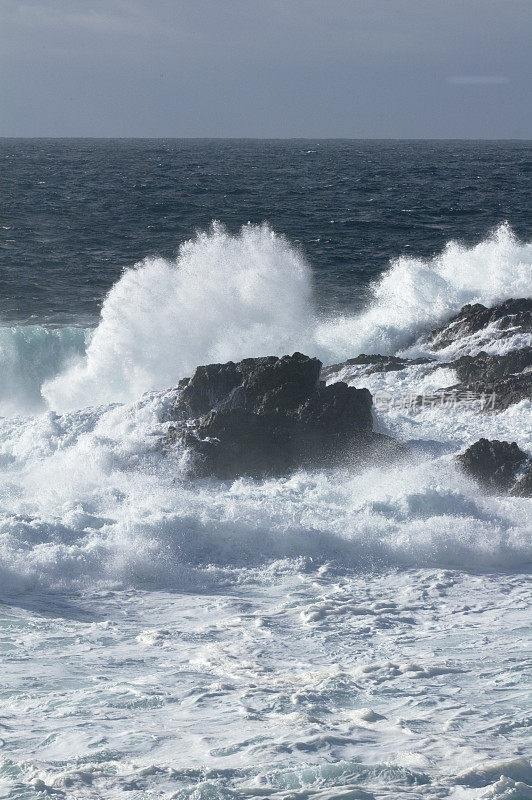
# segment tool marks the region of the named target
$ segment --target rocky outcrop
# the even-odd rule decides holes
[[[321,377],[325,380],[333,376],[346,367],[360,367],[362,374],[368,375],[380,372],[400,371],[406,367],[431,363],[432,360],[428,358],[406,359],[393,356],[385,356],[378,354],[372,355],[362,354],[354,358],[349,359],[344,362],[327,366],[322,369]]]
[[[532,300],[524,298],[509,299],[489,309],[482,304],[466,305],[448,322],[443,326],[432,331],[428,336],[428,341],[434,350],[440,350],[462,338],[478,332],[492,323],[497,323],[498,330],[510,335],[517,331],[526,332],[532,331]]]
[[[358,390],[342,382],[327,385],[319,379],[321,367],[320,360],[296,353],[292,356],[246,359],[238,363],[215,364],[198,367],[191,379],[180,382],[180,392],[169,416],[177,423],[171,426],[163,444],[167,447],[178,441],[184,444],[193,457],[193,472],[197,475],[213,475],[222,479],[230,479],[243,475],[255,476],[285,474],[300,467],[328,466],[343,459],[366,459],[377,453],[382,457],[396,456],[404,450],[389,438],[374,433],[372,429],[372,397],[367,389]]]
[[[532,373],[526,373],[492,383],[484,381],[477,381],[466,384],[459,384],[443,391],[448,394],[456,391],[459,397],[476,397],[481,402],[483,412],[502,411],[519,402],[532,397]]]
[[[374,458],[389,459],[405,452],[404,448],[388,438],[375,433],[372,427],[372,397],[367,389],[357,389],[341,381],[325,384],[339,376],[349,375],[350,381],[375,373],[388,373],[426,364],[420,371],[422,378],[435,369],[445,367],[454,369],[459,382],[431,394],[408,398],[409,408],[436,406],[455,407],[475,403],[475,411],[499,411],[532,396],[532,346],[523,347],[500,356],[481,351],[446,362],[434,359],[361,354],[343,363],[322,368],[320,361],[298,353],[280,358],[274,356],[198,367],[191,378],[180,382],[177,398],[169,416],[172,423],[162,445],[168,448],[180,442],[191,456],[192,470],[196,475],[212,475],[226,480],[243,475],[257,476],[286,474],[298,468],[313,468]],[[478,350],[485,332],[486,341],[532,331],[532,300],[512,299],[489,309],[480,304],[464,306],[450,322],[429,334],[428,342],[435,351],[455,343],[454,354],[471,346]],[[532,480],[529,459],[513,444],[482,439],[460,456],[461,467],[489,489],[530,495]],[[521,335],[507,346],[520,346],[527,338]]]
[[[532,461],[525,452],[520,449],[515,442],[510,443],[505,441],[489,440],[482,438],[457,457],[458,462],[463,471],[475,480],[486,489],[496,492],[508,492],[513,495],[532,496]]]
[[[490,402],[486,404],[486,409],[495,410],[503,410],[516,403],[532,397],[532,347],[527,347],[499,356],[481,352],[474,356],[464,356],[448,365],[456,370],[460,383],[452,388],[458,390],[462,393],[469,393],[490,398]]]
[[[455,369],[461,382],[465,384],[481,381],[492,384],[518,374],[532,372],[532,347],[526,347],[521,349],[512,351],[504,355],[490,355],[483,351],[474,356],[463,356],[449,365]]]
[[[426,374],[443,367],[450,368],[456,371],[458,383],[436,391],[430,395],[421,395],[411,401],[410,408],[422,408],[440,405],[450,407],[457,403],[472,402],[475,397],[478,401],[478,408],[484,412],[501,411],[523,400],[532,398],[532,347],[525,346],[502,355],[496,355],[481,351],[474,355],[465,355],[448,362],[425,358],[408,359],[401,357],[363,354],[339,364],[326,367],[322,370],[322,378],[330,380],[341,373],[348,374],[350,379],[382,372],[398,371],[412,366],[427,365]],[[486,341],[503,336],[532,332],[532,301],[525,299],[510,299],[490,309],[480,304],[464,306],[459,313],[444,326],[431,332],[427,340],[435,351],[465,338],[464,346],[468,344],[467,337],[481,331],[492,323],[497,323],[497,331],[486,331]],[[475,341],[476,348],[480,344],[477,337]],[[343,372],[351,367],[352,371]]]

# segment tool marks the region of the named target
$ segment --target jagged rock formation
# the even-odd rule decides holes
[[[297,353],[291,356],[246,359],[238,363],[214,364],[198,367],[193,376],[180,382],[178,396],[169,416],[173,423],[163,443],[166,448],[180,442],[192,454],[193,473],[229,479],[242,475],[256,476],[285,474],[301,467],[323,467],[347,461],[395,457],[406,450],[392,440],[375,433],[372,428],[372,397],[367,389],[358,390],[341,381],[326,386],[324,379],[333,379],[342,369],[352,367],[355,376],[402,370],[412,366],[427,365],[427,370],[448,366],[455,370],[459,383],[428,396],[420,396],[411,406],[452,405],[449,399],[456,396],[459,403],[478,398],[483,411],[499,411],[532,396],[532,347],[525,346],[502,355],[493,355],[483,351],[444,362],[428,358],[407,359],[402,357],[362,354],[343,363],[323,368],[319,360]],[[493,324],[486,332],[486,340],[532,332],[532,300],[512,299],[489,309],[479,304],[466,306],[447,324],[429,334],[428,341],[435,351],[460,341],[475,334],[475,350],[482,341],[482,330]],[[514,444],[481,440],[459,457],[462,468],[489,489],[529,495],[532,490],[530,459]]]
[[[489,440],[482,438],[457,457],[458,462],[464,471],[486,489],[497,492],[508,492],[513,495],[532,496],[532,459],[528,458],[527,454],[519,448],[515,442],[510,443],[505,441]]]
[[[321,377],[325,380],[339,372],[342,368],[353,366],[359,366],[363,368],[363,374],[368,375],[379,372],[384,372],[399,371],[408,366],[418,365],[431,363],[432,359],[426,358],[408,359],[390,356],[362,354],[339,364],[335,364],[322,368]]]
[[[474,356],[464,356],[448,365],[455,369],[461,382],[455,387],[461,391],[493,398],[488,407],[494,410],[503,410],[516,403],[532,397],[532,347],[527,347],[522,349],[513,351],[501,356],[491,355],[481,352]]]
[[[327,466],[346,458],[367,458],[378,452],[381,457],[395,456],[405,450],[392,440],[372,432],[371,395],[367,389],[358,390],[342,382],[327,386],[320,379],[321,361],[295,352],[292,356],[246,359],[238,363],[215,364],[198,367],[192,377],[179,385],[180,393],[170,415],[177,424],[170,428],[164,442],[167,447],[180,440],[193,455],[193,472],[198,475],[213,475],[225,480],[244,475],[254,476],[284,474],[299,467]]]
[[[443,326],[434,330],[428,335],[427,339],[433,350],[439,350],[466,336],[476,333],[490,324],[496,322],[498,330],[510,335],[519,330],[523,332],[532,331],[532,300],[524,298],[509,299],[489,309],[482,304],[466,305],[448,322]]]
[[[438,391],[431,395],[420,395],[410,407],[422,407],[434,405],[452,405],[452,398],[477,397],[483,411],[501,411],[522,400],[532,398],[532,346],[524,346],[502,355],[493,355],[481,350],[475,355],[466,355],[449,362],[438,361],[428,358],[407,359],[394,356],[372,355],[363,354],[340,364],[333,365],[322,370],[322,377],[328,380],[345,368],[353,367],[355,375],[369,375],[376,372],[398,371],[407,367],[426,364],[427,372],[444,367],[456,370],[458,381],[455,385]],[[446,325],[432,331],[426,339],[434,350],[439,350],[479,332],[492,323],[497,323],[497,331],[486,332],[486,343],[494,338],[532,333],[532,299],[511,299],[491,308],[478,304],[465,306]]]

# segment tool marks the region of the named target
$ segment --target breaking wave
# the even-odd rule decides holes
[[[70,409],[92,404],[131,400],[147,390],[166,388],[192,372],[196,365],[301,349],[312,340],[312,290],[310,270],[299,252],[267,226],[245,225],[238,236],[233,236],[215,222],[209,231],[182,245],[175,262],[151,258],[128,270],[109,292],[102,308],[101,319],[83,360],[43,386],[43,395],[53,409]]]
[[[92,331],[80,328],[68,327],[52,329],[36,326],[20,326],[0,327],[0,415],[10,416],[18,414],[31,414],[43,409],[42,385],[68,368],[84,356]]]
[[[505,223],[489,237],[472,248],[451,241],[442,253],[429,260],[402,257],[394,261],[373,287],[368,308],[358,315],[319,319],[314,306],[311,271],[301,252],[267,226],[245,225],[237,236],[229,234],[220,224],[214,222],[210,230],[183,244],[175,261],[152,257],[125,271],[105,298],[98,327],[93,331],[73,328],[53,329],[31,326],[0,329],[0,414],[31,413],[47,408],[64,411],[113,402],[130,402],[146,391],[168,388],[192,372],[196,365],[299,350],[330,363],[365,352],[391,354],[414,342],[419,335],[445,320],[466,303],[480,302],[488,305],[512,296],[532,295],[532,243],[520,243]]]
[[[338,568],[374,569],[379,566],[523,570],[531,560],[527,499],[486,497],[455,470],[452,455],[481,436],[515,440],[525,449],[532,449],[526,401],[489,418],[468,411],[444,417],[440,410],[410,418],[400,414],[376,422],[400,440],[417,444],[418,460],[406,469],[374,468],[359,475],[342,471],[299,473],[283,480],[187,483],[180,478],[179,454],[162,458],[157,444],[168,427],[166,410],[175,397],[174,383],[202,363],[299,350],[331,362],[366,351],[395,352],[469,302],[491,303],[509,297],[531,294],[532,245],[519,243],[505,224],[474,248],[451,243],[432,261],[398,258],[373,288],[373,298],[365,311],[351,318],[319,320],[314,311],[310,270],[301,253],[267,226],[244,226],[236,237],[217,224],[182,246],[175,262],[151,258],[128,270],[107,295],[97,329],[4,328],[0,330],[1,387],[0,450],[0,582],[6,591],[65,588],[90,584],[182,589],[266,576],[266,565],[334,563]],[[416,371],[374,377],[369,389],[381,388],[379,380],[417,383]]]
[[[532,243],[519,243],[508,224],[502,224],[487,238],[471,248],[451,240],[441,253],[430,260],[402,257],[394,261],[373,288],[373,298],[366,310],[357,316],[334,319],[319,328],[317,338],[320,344],[341,360],[363,352],[370,353],[392,354],[412,343],[420,335],[448,319],[466,304],[481,303],[488,306],[512,297],[528,297],[532,295]]]

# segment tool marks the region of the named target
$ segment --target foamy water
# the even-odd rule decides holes
[[[0,724],[0,787],[9,798],[80,797],[245,798],[430,798],[521,800],[532,797],[524,641],[530,621],[527,577],[532,559],[530,499],[486,496],[457,470],[452,456],[481,436],[511,440],[532,453],[532,407],[528,400],[490,416],[474,408],[407,410],[398,403],[375,413],[376,427],[409,444],[413,456],[395,467],[378,464],[360,473],[347,462],[342,469],[297,473],[285,479],[190,482],[183,477],[180,451],[162,457],[158,446],[177,381],[200,363],[300,350],[330,363],[365,352],[429,354],[444,363],[464,350],[501,352],[525,344],[522,336],[501,338],[496,328],[434,354],[423,336],[469,301],[486,303],[531,293],[532,246],[518,242],[506,225],[472,249],[451,243],[434,260],[399,259],[379,281],[366,310],[354,317],[322,319],[315,313],[309,267],[297,249],[266,227],[247,226],[235,237],[217,225],[182,247],[175,263],[152,258],[125,272],[105,300],[97,329],[2,328],[0,355],[4,378],[0,427],[0,646],[3,652],[3,718]],[[455,377],[447,367],[430,372],[422,366],[369,376],[353,368],[337,373],[339,378],[395,398],[451,385]]]

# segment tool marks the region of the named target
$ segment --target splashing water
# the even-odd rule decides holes
[[[20,326],[0,327],[0,415],[11,416],[18,414],[32,414],[42,410],[43,400],[41,393],[42,384],[77,363],[83,358],[92,332],[88,329],[68,327],[48,329],[42,326]]]
[[[511,297],[528,297],[532,295],[532,243],[520,243],[507,224],[501,224],[488,238],[470,248],[453,241],[449,242],[442,252],[429,261],[403,257],[393,261],[390,268],[373,287],[373,299],[368,308],[359,316],[336,318],[319,327],[316,337],[322,348],[327,349],[339,360],[354,356],[362,352],[371,353],[392,354],[411,343],[421,334],[449,318],[465,304],[480,303],[489,306]]]
[[[245,225],[238,236],[232,236],[219,224],[213,223],[211,230],[181,245],[176,262],[171,263],[163,259],[148,259],[125,273],[109,293],[102,308],[101,321],[93,336],[84,360],[44,386],[42,393],[52,408],[70,409],[92,404],[130,400],[148,390],[168,387],[192,372],[196,365],[303,348],[308,339],[311,320],[311,282],[310,271],[303,258],[283,237],[277,235],[267,226]]]
[[[372,303],[357,317],[319,320],[313,307],[310,270],[299,252],[267,227],[245,226],[236,237],[217,225],[182,246],[175,262],[151,258],[126,272],[106,297],[97,329],[4,328],[0,330],[1,408],[22,416],[0,419],[0,584],[3,600],[0,638],[9,721],[0,738],[0,784],[12,797],[58,794],[83,798],[161,795],[189,800],[193,797],[273,797],[394,799],[438,800],[455,787],[457,798],[531,798],[532,770],[520,752],[529,709],[519,661],[529,606],[524,573],[531,561],[529,499],[485,495],[458,471],[452,455],[481,436],[517,440],[521,448],[532,449],[527,401],[494,415],[430,408],[414,416],[391,412],[376,417],[376,424],[417,449],[407,468],[376,465],[364,470],[322,470],[260,481],[182,481],[178,452],[163,456],[158,446],[175,393],[169,387],[200,363],[300,349],[330,362],[365,351],[395,352],[469,302],[491,303],[511,295],[530,295],[531,246],[518,243],[506,225],[472,249],[451,242],[434,260],[398,259],[374,286]],[[416,391],[424,377],[422,366],[365,377],[369,390]],[[426,380],[452,382],[451,370],[439,369]],[[50,410],[38,415],[41,388]]]
[[[0,414],[35,413],[45,405],[59,412],[103,403],[132,401],[146,391],[170,387],[200,364],[300,350],[330,363],[365,352],[391,354],[412,343],[422,333],[445,320],[466,303],[480,302],[489,305],[511,296],[530,296],[532,292],[532,243],[520,243],[505,223],[484,241],[470,248],[451,241],[441,254],[428,261],[404,257],[397,259],[374,285],[369,305],[361,314],[320,319],[314,308],[311,270],[300,252],[266,225],[245,225],[238,235],[231,235],[219,224],[213,223],[210,230],[183,244],[174,263],[160,258],[149,258],[125,272],[106,297],[97,329],[48,329],[38,326],[0,327]]]

